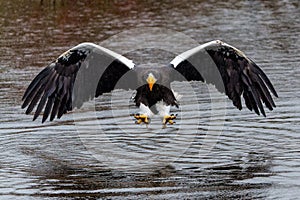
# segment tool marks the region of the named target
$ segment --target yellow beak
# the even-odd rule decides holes
[[[148,82],[150,91],[152,91],[152,90],[154,83],[149,83]]]
[[[151,90],[152,92],[153,86],[157,80],[156,79],[151,72],[148,76],[148,78],[146,79],[149,86],[150,92]]]

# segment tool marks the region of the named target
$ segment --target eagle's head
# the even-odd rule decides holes
[[[146,80],[149,86],[150,91],[152,91],[153,86],[156,82],[157,80],[152,73],[149,73],[147,79]]]

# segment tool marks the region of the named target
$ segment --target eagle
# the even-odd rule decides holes
[[[122,55],[101,46],[89,42],[81,43],[65,52],[52,62],[39,73],[36,76],[29,85],[24,94],[22,100],[23,101],[22,108],[27,108],[25,113],[30,114],[37,105],[37,107],[33,116],[33,121],[42,113],[42,123],[46,121],[49,117],[51,122],[55,117],[60,118],[66,113],[76,107],[80,108],[83,103],[118,88],[123,89],[130,89],[137,90],[133,98],[135,105],[139,108],[139,112],[132,114],[135,119],[137,124],[143,123],[148,124],[153,115],[158,114],[162,117],[162,125],[173,124],[177,116],[170,113],[170,108],[174,106],[178,107],[180,95],[172,90],[170,86],[171,82],[176,81],[199,81],[214,85],[221,92],[226,94],[236,108],[242,110],[242,97],[247,108],[259,115],[267,116],[263,107],[267,107],[270,111],[276,106],[272,97],[271,92],[276,98],[278,96],[270,80],[258,65],[237,48],[219,40],[215,40],[201,45],[186,51],[178,55],[169,63],[163,66],[150,66],[136,65],[130,60]]]

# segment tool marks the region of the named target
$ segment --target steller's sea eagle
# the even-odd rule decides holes
[[[151,68],[147,67],[137,66],[130,60],[123,56],[105,48],[91,43],[82,43],[72,48],[64,53],[40,72],[31,82],[24,94],[22,108],[27,108],[26,114],[31,113],[35,106],[38,105],[32,120],[35,120],[43,110],[42,123],[50,116],[50,122],[56,117],[59,118],[66,112],[71,110],[75,107],[80,107],[85,102],[104,93],[111,92],[114,88],[132,89],[136,89],[136,94],[133,98],[135,103],[140,109],[139,113],[132,115],[137,119],[136,123],[143,123],[147,124],[154,113],[158,113],[162,116],[163,124],[172,124],[176,116],[170,113],[170,106],[178,106],[177,96],[170,88],[170,83],[175,80],[200,81],[213,84],[221,92],[225,93],[238,109],[242,110],[241,96],[243,96],[246,105],[249,110],[254,110],[257,115],[261,114],[265,116],[263,104],[271,111],[275,105],[270,92],[277,97],[278,96],[272,84],[269,79],[261,69],[249,58],[241,51],[234,47],[219,40],[215,40],[204,44],[189,50],[175,57],[169,64],[162,67]],[[164,106],[157,106],[157,109],[153,109],[159,101]]]

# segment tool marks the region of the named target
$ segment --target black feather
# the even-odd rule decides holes
[[[40,100],[40,101],[34,115],[33,120],[34,120],[38,117],[45,105],[45,103],[47,99],[47,95],[48,94],[44,93],[41,99]]]
[[[27,114],[31,113],[33,109],[36,105],[43,93],[44,85],[42,85],[37,91],[35,94],[34,98],[32,99],[25,113]]]
[[[32,81],[26,90],[22,98],[22,100],[27,99],[28,95],[30,95],[33,91],[37,90],[36,89],[39,85],[40,81],[44,79],[53,69],[53,67],[51,67],[51,65],[47,67],[42,70]],[[27,106],[26,104],[25,108]]]
[[[258,85],[257,88],[260,89],[261,97],[263,97],[264,102],[269,105],[268,107],[271,111],[272,107],[276,107],[276,106],[267,87],[261,78],[261,77],[256,74],[254,74],[253,77],[255,81]]]
[[[266,83],[268,87],[274,95],[276,97],[278,97],[278,95],[273,86],[271,82],[264,72],[254,63],[253,64],[252,62],[253,66],[252,70],[256,73],[260,75],[265,83]]]
[[[54,99],[52,96],[52,98],[48,98],[48,99],[44,112],[42,120],[42,123],[44,123],[48,117],[52,108]]]
[[[53,120],[57,114],[59,106],[60,106],[60,99],[56,97],[54,101],[53,108],[52,106],[52,111],[50,117],[50,121],[54,121]]]
[[[34,84],[30,84],[25,93],[23,97],[24,103],[23,101],[22,108],[28,107],[27,106],[32,100],[35,96],[39,89],[42,85],[46,84],[49,78],[48,76],[53,72],[53,68],[51,68],[47,67],[47,70],[44,70],[33,80]]]
[[[178,107],[178,105],[175,97],[172,91],[172,90],[165,86],[158,84],[154,84],[152,90],[153,91],[150,91],[149,86],[146,84],[141,86],[137,89],[137,93],[134,99],[136,106],[140,106],[141,103],[149,107],[151,107],[157,103],[158,102],[163,100],[166,105],[170,105]]]

